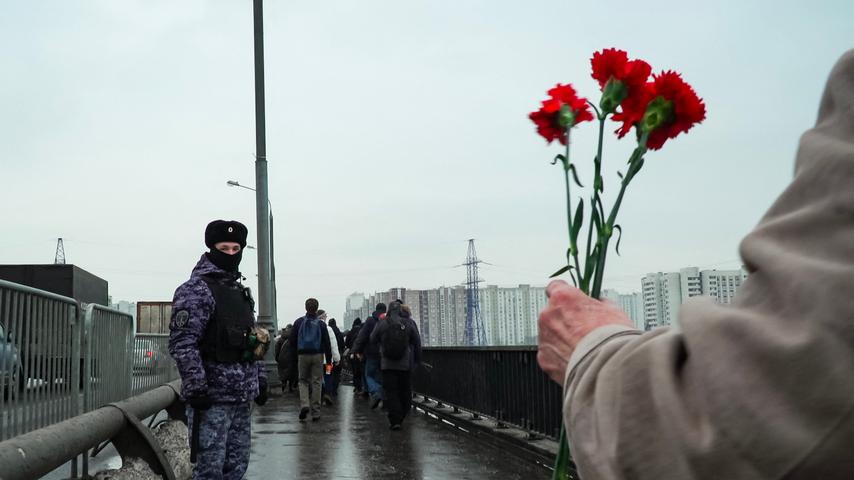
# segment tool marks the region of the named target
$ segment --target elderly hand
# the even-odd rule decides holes
[[[630,319],[622,310],[612,303],[591,298],[578,289],[561,280],[554,280],[546,287],[546,294],[549,299],[547,307],[540,313],[538,324],[539,328],[537,360],[541,368],[555,381],[563,386],[568,362],[573,352],[583,337],[598,327],[612,324],[632,326]]]

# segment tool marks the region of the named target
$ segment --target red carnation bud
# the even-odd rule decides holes
[[[613,77],[610,78],[605,85],[600,103],[604,115],[606,115],[614,112],[617,108],[625,99],[628,95],[628,89],[623,82]]]
[[[641,131],[649,133],[653,131],[671,120],[673,116],[673,103],[659,96],[649,103],[641,123]]]
[[[542,102],[541,108],[537,111],[530,113],[529,117],[537,127],[537,132],[550,143],[554,140],[558,140],[563,145],[567,145],[567,129],[585,121],[591,121],[593,117],[586,99],[577,95],[573,87],[569,84],[564,85],[558,84],[547,92],[550,98]]]

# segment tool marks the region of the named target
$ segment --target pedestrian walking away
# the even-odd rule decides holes
[[[173,298],[170,325],[169,352],[174,359],[182,381],[181,397],[187,406],[194,480],[239,480],[247,470],[250,454],[250,401],[263,406],[267,400],[267,380],[263,359],[270,342],[270,334],[255,323],[253,299],[249,290],[240,283],[243,278],[238,269],[246,243],[247,229],[240,222],[217,220],[210,223],[205,230],[205,245],[211,250],[202,256],[195,266],[188,281],[178,287]]]
[[[411,378],[412,372],[419,364],[421,360],[421,339],[417,326],[411,317],[410,308],[399,301],[392,302],[389,306],[386,318],[378,324],[371,334],[370,341],[380,346],[384,396],[384,403],[388,411],[389,426],[393,430],[400,430],[403,421],[410,411],[412,394],[411,385]]]
[[[323,369],[322,398],[322,404],[329,406],[333,405],[332,394],[332,380],[334,368],[339,364],[341,359],[340,352],[334,331],[327,322],[327,316],[325,310],[318,310],[318,317],[326,326],[327,335],[329,336],[332,355],[331,362],[324,362]]]
[[[335,319],[334,318],[329,321],[328,325],[334,335],[338,350],[340,353],[340,358],[334,365],[332,372],[330,384],[328,386],[328,391],[333,398],[337,397],[338,387],[340,383],[341,371],[342,373],[345,348],[344,336],[338,327]]]
[[[345,347],[348,352],[347,358],[352,372],[354,388],[354,395],[358,396],[362,394],[364,390],[364,373],[363,362],[357,358],[354,352],[354,345],[357,338],[362,327],[362,323],[361,319],[357,317],[353,322],[350,330],[345,338]]]
[[[296,385],[296,366],[292,359],[292,354],[293,346],[289,339],[293,328],[292,324],[288,324],[281,332],[276,342],[275,352],[275,356],[279,378],[281,382],[282,393],[295,391]]]
[[[380,320],[379,317],[385,314],[387,308],[385,303],[378,303],[373,313],[364,323],[355,342],[354,348],[354,352],[360,360],[364,360],[364,382],[369,394],[371,403],[371,408],[376,408],[383,399],[382,378],[380,366],[380,349],[378,344],[370,342],[371,335]]]
[[[300,421],[304,421],[310,413],[313,421],[320,420],[321,395],[323,376],[323,363],[332,363],[332,353],[330,341],[326,325],[318,317],[319,302],[315,298],[310,298],[305,301],[306,314],[294,322],[290,340],[296,347],[297,361],[299,376],[299,384],[300,408],[299,417]]]

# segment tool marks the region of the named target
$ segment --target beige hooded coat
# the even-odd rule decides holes
[[[845,54],[832,71],[821,103],[816,126],[801,137],[793,181],[740,246],[741,255],[750,274],[731,305],[719,305],[707,300],[694,300],[682,306],[679,317],[681,329],[659,329],[646,333],[619,326],[600,327],[585,337],[569,360],[564,393],[564,419],[569,433],[570,447],[583,480],[741,479],[854,480],[854,49]]]

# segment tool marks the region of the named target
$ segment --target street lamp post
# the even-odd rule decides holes
[[[269,234],[269,239],[270,253],[269,262],[271,274],[270,280],[271,286],[271,299],[270,303],[271,323],[274,328],[269,331],[273,334],[278,331],[277,302],[276,276],[275,267],[274,244],[274,218],[271,204],[268,199],[267,203],[269,214],[269,223],[270,227]],[[257,189],[243,185],[236,181],[232,180],[227,180],[227,185],[231,187],[237,187],[246,189],[257,193]],[[259,295],[261,290],[260,283],[260,268],[259,271]],[[261,321],[260,308],[259,309],[259,323]],[[258,250],[256,247],[246,247]],[[260,296],[259,298],[259,308],[260,306]]]
[[[258,255],[258,323],[267,328],[272,334],[276,332],[275,317],[271,316],[273,303],[271,299],[274,293],[274,287],[272,281],[271,242],[271,228],[268,193],[265,122],[264,63],[263,22],[263,0],[253,0],[255,105],[256,135],[255,171],[256,181],[256,223],[258,231],[257,243]],[[268,371],[272,369],[271,364],[275,362],[273,349],[269,349],[267,357]]]

